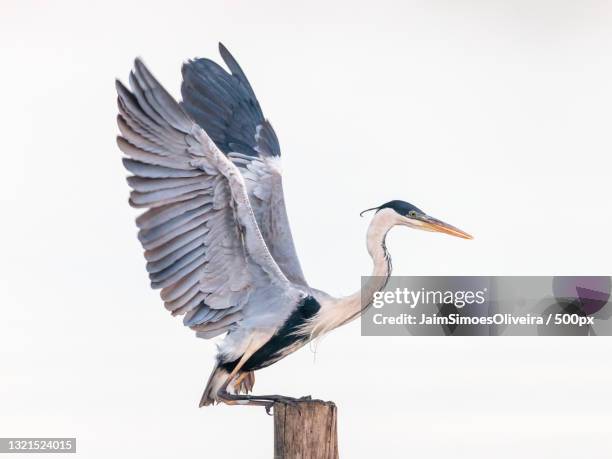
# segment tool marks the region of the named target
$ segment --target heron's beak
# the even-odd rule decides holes
[[[424,215],[419,218],[418,219],[424,229],[431,231],[439,232],[462,238],[467,239],[474,239],[471,235],[451,225],[439,220],[429,216]]]

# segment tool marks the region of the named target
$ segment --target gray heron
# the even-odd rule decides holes
[[[225,334],[218,347],[216,362],[201,399],[200,406],[218,403],[269,406],[276,401],[295,400],[277,395],[251,395],[255,371],[275,363],[312,340],[359,316],[362,311],[362,298],[370,298],[382,288],[391,271],[390,257],[385,245],[385,236],[394,225],[439,232],[469,239],[470,235],[429,215],[407,202],[395,200],[367,210],[375,211],[367,230],[366,245],[373,262],[372,280],[360,291],[346,297],[336,297],[311,287],[306,281],[295,250],[284,202],[281,175],[279,142],[240,66],[221,43],[220,53],[229,71],[209,59],[190,60],[182,66],[182,102],[178,103],[156,80],[141,60],[136,59],[129,77],[129,89],[117,80],[119,114],[117,120],[121,135],[117,137],[118,146],[125,155],[122,162],[131,175],[126,179],[132,190],[129,202],[132,207],[147,209],[136,220],[152,287],[160,290],[165,307],[174,315],[184,315],[183,323],[205,339]]]

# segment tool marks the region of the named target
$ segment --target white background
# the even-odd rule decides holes
[[[0,246],[0,436],[77,436],[80,457],[212,458],[233,457],[266,458],[272,456],[272,421],[262,409],[220,406],[198,410],[197,403],[213,362],[214,343],[197,339],[165,311],[157,294],[149,288],[116,142],[114,77],[126,80],[133,58],[139,54],[173,94],[178,95],[181,61],[197,55],[218,58],[216,43],[223,40],[244,68],[282,143],[288,209],[298,250],[310,284],[334,294],[350,294],[371,269],[364,238],[369,218],[358,218],[359,210],[400,198],[475,235],[472,241],[396,228],[388,238],[396,275],[513,275],[612,274],[610,184],[612,81],[612,4],[604,1],[436,1],[316,2],[248,1],[98,2],[4,2],[0,14],[1,231]],[[339,407],[340,450],[343,458],[422,458],[609,457],[612,451],[611,338],[363,338],[357,321],[320,341],[315,355],[308,347],[257,375],[256,392],[314,396],[335,401]]]

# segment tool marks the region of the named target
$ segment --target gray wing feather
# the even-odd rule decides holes
[[[121,134],[117,144],[127,157],[122,160],[127,170],[133,174],[127,180],[131,188],[130,205],[149,209],[136,219],[139,230],[138,237],[143,246],[152,288],[160,288],[165,307],[174,314],[185,314],[184,323],[206,338],[224,333],[244,320],[256,321],[257,314],[286,314],[303,293],[292,286],[269,253],[251,208],[244,179],[236,167],[219,149],[203,129],[191,120],[185,112],[159,84],[140,60],[136,60],[130,79],[131,91],[117,81],[119,114],[118,123]],[[266,298],[266,302],[252,300]]]
[[[183,99],[182,105],[186,112],[204,129],[219,148],[237,165],[247,180],[247,189],[253,210],[262,235],[273,257],[287,278],[297,284],[307,286],[295,249],[285,206],[281,174],[278,164],[281,152],[277,136],[272,126],[265,118],[251,85],[237,62],[223,45],[219,44],[220,53],[231,74],[212,60],[201,58],[188,61],[182,66],[183,82],[181,88]]]

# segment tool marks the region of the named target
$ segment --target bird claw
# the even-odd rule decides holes
[[[274,398],[269,398],[270,402],[265,405],[264,406],[267,414],[271,416],[273,415],[272,409],[275,403],[283,403],[289,405],[298,410],[298,411],[301,416],[301,410],[299,405],[299,401],[306,400],[310,400],[311,398],[310,396],[302,397],[298,399],[290,397],[282,396],[274,396]]]

